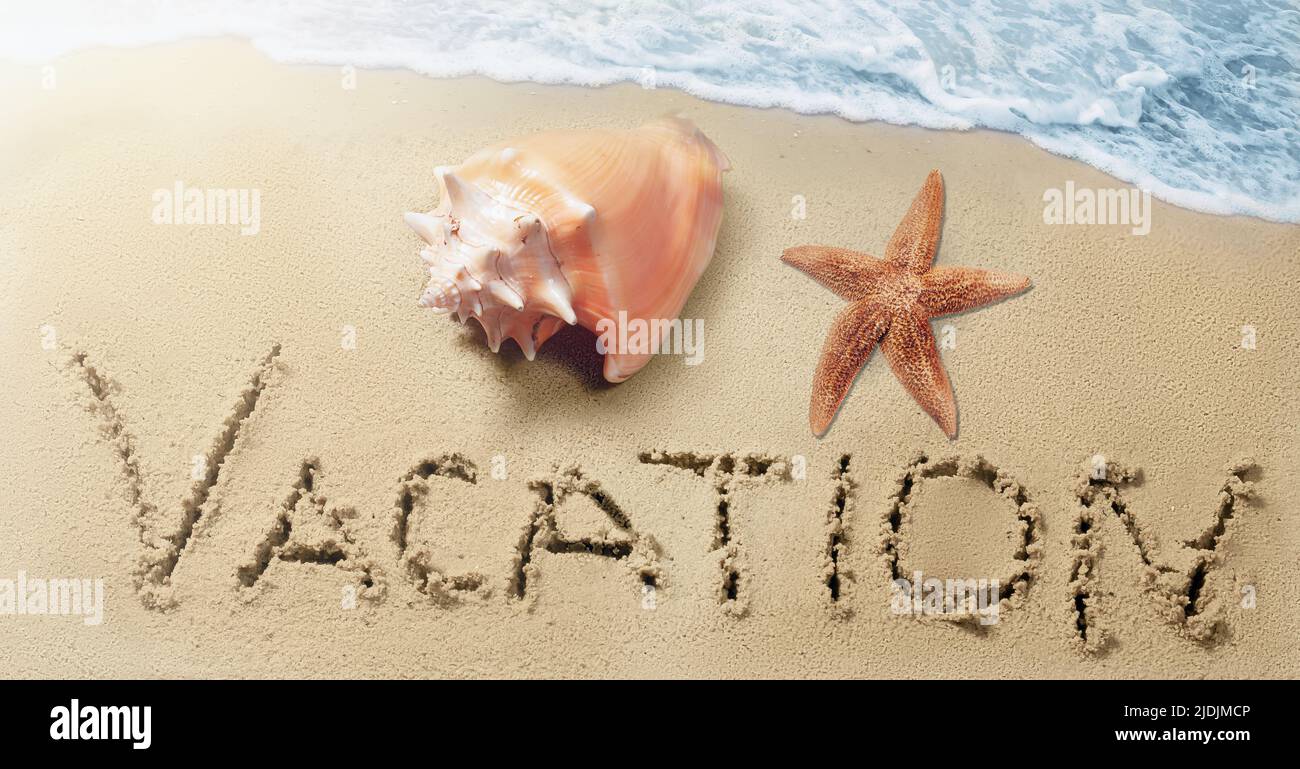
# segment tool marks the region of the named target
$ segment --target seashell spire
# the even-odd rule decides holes
[[[429,213],[406,213],[405,220],[426,243],[421,255],[430,277],[419,303],[441,314],[455,314],[462,323],[472,317],[482,325],[494,353],[505,338],[513,338],[530,361],[539,347],[565,324],[580,324],[595,332],[600,320],[620,318],[675,318],[712,255],[721,215],[721,172],[728,166],[720,151],[688,121],[670,117],[631,131],[571,131],[537,135],[479,151],[459,166],[434,169],[441,195],[439,207]],[[604,376],[611,382],[623,381],[645,365],[650,355],[607,352]]]
[[[458,178],[452,170],[441,166],[435,173],[444,191],[444,205],[431,214],[406,213],[405,220],[428,245],[420,254],[430,273],[429,283],[419,302],[441,314],[456,314],[462,323],[473,316],[483,325],[492,352],[497,352],[504,338],[514,338],[530,361],[535,357],[536,348],[561,325],[543,322],[548,316],[570,323],[576,322],[568,286],[554,257],[550,254],[539,218],[524,211],[499,203],[474,186]],[[542,277],[542,282],[529,290],[529,300],[525,302],[523,275]],[[503,264],[502,253],[511,255]]]

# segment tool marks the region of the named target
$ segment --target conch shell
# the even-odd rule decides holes
[[[505,338],[514,338],[527,358],[564,325],[576,323],[599,334],[599,324],[676,319],[712,256],[722,215],[721,173],[730,166],[721,151],[688,120],[671,116],[631,130],[574,130],[539,134],[481,149],[459,166],[434,169],[442,199],[432,213],[406,213],[405,220],[428,245],[420,252],[431,277],[419,303],[442,313],[456,313],[462,323],[472,316],[481,324],[494,353]],[[602,373],[609,382],[623,382],[648,363],[650,352],[608,349]]]

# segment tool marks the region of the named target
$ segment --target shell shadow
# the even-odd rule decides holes
[[[538,351],[537,359],[557,363],[570,370],[585,388],[590,391],[607,390],[615,386],[603,377],[604,355],[597,350],[597,337],[593,332],[581,326],[574,325],[563,328],[548,340]],[[523,360],[522,353],[515,347],[514,354]]]
[[[603,378],[604,355],[596,350],[596,335],[581,326],[566,326],[544,343],[538,351],[534,362],[529,363],[515,341],[511,339],[503,340],[498,353],[492,353],[487,344],[486,334],[479,323],[467,321],[463,326],[452,316],[450,322],[460,328],[456,338],[457,344],[486,357],[503,373],[512,374],[509,381],[518,384],[513,377],[527,375],[526,367],[540,364],[558,366],[567,369],[587,391],[597,391],[609,389],[614,386]]]

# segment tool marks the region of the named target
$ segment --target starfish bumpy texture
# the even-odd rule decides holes
[[[942,364],[929,320],[979,307],[1019,293],[1031,284],[1026,276],[973,268],[932,266],[939,239],[943,212],[944,190],[941,175],[935,169],[929,176],[885,248],[884,260],[846,249],[818,246],[800,246],[785,250],[781,260],[799,269],[851,303],[834,320],[814,376],[809,417],[813,433],[824,436],[857,375],[878,342],[893,371],[909,393],[951,439],[957,432],[956,407],[951,385]]]

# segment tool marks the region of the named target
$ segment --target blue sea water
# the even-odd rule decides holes
[[[403,67],[436,77],[480,74],[501,80],[594,85],[647,80],[718,101],[945,129],[985,127],[1019,133],[1051,152],[1080,159],[1175,204],[1210,212],[1300,222],[1300,4],[1295,0],[1075,0],[897,0],[893,2],[814,0],[410,0],[274,2],[270,0],[44,0],[0,12],[0,57],[36,62],[92,45],[137,45],[191,37],[231,35],[248,39],[276,60],[371,67]]]

